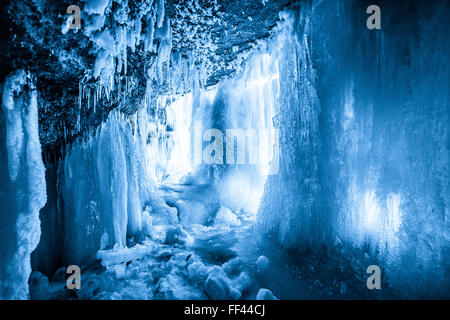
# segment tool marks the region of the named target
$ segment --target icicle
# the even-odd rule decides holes
[[[128,71],[127,66],[127,48],[128,47],[124,46],[123,52],[124,68],[124,72],[126,76],[127,74],[127,69]]]
[[[79,110],[81,110],[82,98],[82,86],[80,82],[79,84],[79,90],[78,94]]]
[[[165,1],[163,0],[157,0],[157,5],[156,9],[157,17],[157,24],[158,28],[161,28],[163,25],[165,18]]]
[[[94,98],[93,96],[94,100],[93,103],[94,109],[95,111],[96,107],[97,97],[97,91],[95,87],[94,92]],[[88,104],[88,106],[88,111],[90,108]],[[96,86],[97,88],[97,85]]]
[[[108,87],[103,88],[105,89],[105,93],[106,95],[107,101],[110,101],[110,91]]]
[[[87,103],[87,108],[90,109],[90,102],[91,98],[90,100],[91,94],[91,88],[89,87],[87,87],[87,101],[88,105]]]
[[[146,52],[148,50],[152,52],[154,51],[153,47],[153,43],[155,28],[154,29],[155,23],[155,12],[153,11],[150,16],[147,20],[146,36],[145,41],[145,48]]]

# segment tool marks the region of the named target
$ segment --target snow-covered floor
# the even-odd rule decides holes
[[[129,239],[127,248],[117,248],[101,251],[97,254],[98,264],[82,270],[80,290],[67,290],[65,268],[59,269],[50,280],[38,271],[33,272],[30,281],[30,293],[32,299],[210,299],[269,299],[352,298],[373,298],[378,296],[369,295],[366,288],[363,270],[359,270],[361,275],[360,280],[353,277],[359,266],[357,261],[347,270],[341,266],[348,265],[344,254],[332,253],[323,250],[313,254],[309,252],[288,252],[260,240],[257,235],[254,215],[243,213],[233,214],[231,210],[222,208],[212,221],[206,225],[184,222],[184,227],[180,224],[171,225],[166,219],[158,220],[158,202],[152,201],[153,208],[146,209],[152,212],[154,232],[152,236],[137,242]],[[164,185],[159,191],[165,203],[179,205],[181,200],[185,208],[201,210],[197,203],[204,193],[210,195],[210,188],[180,185]],[[388,291],[384,290],[383,297],[392,297]],[[342,267],[334,269],[334,265]]]
[[[238,217],[228,209],[221,208],[213,221],[206,221],[203,225],[186,220],[190,218],[177,217],[178,211],[174,206],[183,206],[182,213],[191,210],[204,210],[199,203],[203,195],[209,196],[211,191],[207,188],[180,185],[176,186],[162,186],[159,193],[163,198],[155,199],[146,207],[152,218],[152,236],[135,243],[133,239],[128,241],[128,247],[99,251],[97,255],[98,264],[82,271],[81,289],[72,292],[66,288],[65,268],[59,269],[49,281],[42,273],[34,272],[30,281],[31,297],[35,299],[66,299],[70,298],[89,299],[206,299],[211,298],[222,299],[255,298],[258,288],[254,279],[255,268],[250,261],[242,259],[239,254],[252,223],[250,215],[242,214]],[[185,225],[175,223],[180,220]],[[197,212],[194,216],[202,215]]]

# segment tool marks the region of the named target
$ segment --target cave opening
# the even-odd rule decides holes
[[[243,267],[256,263],[258,256],[249,252],[257,242],[246,244],[255,230],[256,217],[267,176],[278,172],[278,136],[272,120],[279,93],[278,60],[265,49],[260,49],[247,61],[240,75],[203,89],[198,87],[186,94],[162,94],[152,101],[147,97],[135,113],[127,115],[120,111],[112,111],[104,123],[92,134],[71,145],[55,170],[47,173],[51,196],[40,216],[43,230],[63,228],[63,233],[44,236],[33,255],[35,270],[30,282],[30,290],[35,297],[69,297],[64,289],[66,265],[82,265],[83,282],[95,282],[90,278],[111,277],[124,280],[123,289],[131,291],[123,298],[151,298],[198,299],[217,298],[226,299],[249,298],[257,293],[256,284]],[[142,271],[147,269],[155,295],[151,296],[152,289],[137,288],[126,279],[133,266]],[[90,299],[108,294],[98,282],[83,292],[79,298]],[[50,249],[61,254],[57,257],[43,260],[41,254]],[[50,287],[43,286],[38,276],[42,271],[50,280]],[[204,290],[199,290],[198,283],[206,273],[211,273],[211,280],[203,279]],[[267,257],[261,256],[258,268],[267,268]],[[59,236],[63,238],[59,248],[54,249]],[[216,285],[223,282],[225,287],[218,291]],[[179,276],[187,267],[189,273],[183,277]],[[64,221],[58,221],[58,215],[64,215]]]

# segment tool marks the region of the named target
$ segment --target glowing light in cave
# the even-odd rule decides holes
[[[388,247],[395,247],[398,243],[398,233],[402,224],[401,195],[394,193],[387,194],[385,202],[378,199],[374,190],[365,191],[360,213],[362,222],[362,225],[358,227],[364,238],[369,237],[371,243],[387,244]]]

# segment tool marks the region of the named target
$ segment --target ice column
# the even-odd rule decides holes
[[[0,299],[28,299],[28,278],[31,272],[30,255],[38,244],[40,237],[40,231],[39,210],[46,204],[46,193],[45,168],[42,161],[41,148],[38,132],[37,94],[29,75],[24,70],[19,70],[8,77],[3,85],[2,102],[2,111],[0,115],[0,179],[1,183],[0,200],[2,208],[0,218]]]

